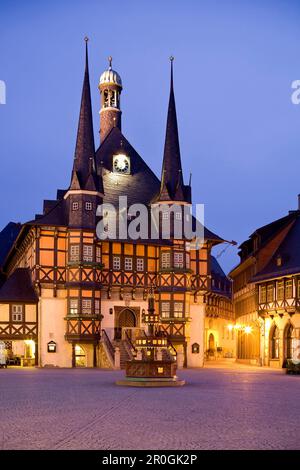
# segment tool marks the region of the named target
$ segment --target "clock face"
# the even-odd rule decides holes
[[[128,156],[121,154],[117,155],[116,154],[113,158],[113,171],[117,173],[125,174],[129,174],[130,172],[130,161]]]

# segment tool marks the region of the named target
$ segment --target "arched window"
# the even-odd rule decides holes
[[[272,331],[271,338],[271,358],[274,359],[278,359],[279,357],[279,330],[277,326],[275,325]]]
[[[291,323],[286,327],[285,334],[286,354],[286,359],[292,359],[293,357],[294,341],[294,329],[292,324]]]

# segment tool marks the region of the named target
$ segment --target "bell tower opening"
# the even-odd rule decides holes
[[[103,72],[100,78],[99,85],[98,87],[100,92],[101,107],[100,112],[100,141],[102,142],[114,126],[117,127],[121,130],[121,120],[120,97],[122,89],[122,82],[118,73],[112,69],[112,57],[108,57],[109,65],[108,69]]]

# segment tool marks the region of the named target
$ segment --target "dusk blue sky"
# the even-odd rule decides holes
[[[84,65],[84,36],[89,35],[90,73],[93,105],[95,140],[98,147],[99,113],[99,93],[97,87],[100,74],[107,66],[107,55],[113,55],[113,68],[119,72],[123,82],[122,105],[123,114],[122,129],[127,138],[159,177],[161,169],[169,89],[169,55],[174,54],[175,90],[183,166],[186,181],[192,171],[193,203],[205,203],[205,220],[208,227],[226,239],[241,242],[256,228],[284,215],[297,206],[297,195],[300,191],[300,107],[291,103],[291,82],[300,78],[300,1],[159,0],[115,0],[111,2],[100,0],[0,1],[0,79],[5,81],[7,88],[7,105],[0,105],[0,130],[1,140],[0,229],[10,220],[25,222],[41,211],[43,199],[55,198],[57,188],[66,188],[69,183],[75,144]],[[226,272],[238,262],[237,249],[231,247],[219,259]],[[224,248],[219,245],[216,254]]]

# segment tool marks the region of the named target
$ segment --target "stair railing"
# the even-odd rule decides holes
[[[125,331],[125,346],[127,351],[130,355],[131,359],[133,357],[131,356],[136,356],[137,352],[137,350],[128,333],[126,329]],[[127,349],[126,344],[126,342],[129,346]],[[132,350],[134,351],[132,354]]]
[[[102,331],[102,340],[113,363],[114,363],[115,359],[115,350],[113,345],[112,345],[111,341],[106,332],[103,328]]]

